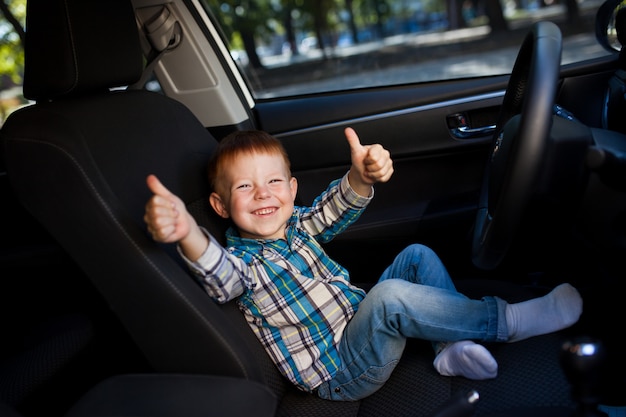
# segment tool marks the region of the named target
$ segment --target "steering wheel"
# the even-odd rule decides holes
[[[560,29],[552,22],[542,21],[534,24],[526,36],[518,53],[504,97],[494,136],[493,143],[481,189],[472,242],[472,262],[481,269],[493,269],[500,265],[512,243],[539,177],[543,159],[547,151],[561,59],[562,39]]]

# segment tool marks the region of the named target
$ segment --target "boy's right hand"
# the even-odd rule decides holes
[[[158,179],[155,175],[149,175],[146,180],[148,188],[155,194],[149,200],[145,207],[144,221],[146,222],[148,231],[156,241],[164,243],[170,243],[177,242],[185,238],[189,235],[191,228],[196,227],[195,221],[188,213],[182,200],[168,190]]]
[[[172,243],[177,242],[184,255],[192,261],[196,261],[204,252],[209,244],[209,240],[186,209],[185,205],[182,200],[172,193],[153,175],[149,175],[146,180],[148,187],[154,194],[146,204],[144,218],[149,232],[156,241],[164,243]]]

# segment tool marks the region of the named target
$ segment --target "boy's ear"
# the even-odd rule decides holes
[[[228,218],[230,217],[228,212],[221,198],[217,193],[213,192],[212,192],[209,197],[209,202],[212,207],[219,216],[223,218]]]
[[[294,200],[295,200],[297,193],[298,185],[297,180],[295,177],[291,177],[290,182],[290,186],[292,195]]]

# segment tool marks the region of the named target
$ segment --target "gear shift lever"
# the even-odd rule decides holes
[[[567,341],[562,345],[561,358],[561,364],[565,374],[569,381],[572,387],[572,394],[573,398],[577,403],[577,407],[574,417],[607,417],[607,414],[597,408],[600,402],[599,395],[597,391],[602,373],[602,369],[606,356],[606,351],[604,345],[598,340],[590,338],[579,338]]]

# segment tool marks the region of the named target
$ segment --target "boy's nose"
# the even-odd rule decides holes
[[[270,193],[267,186],[258,186],[256,192],[256,198],[261,199],[266,198],[270,196]]]

